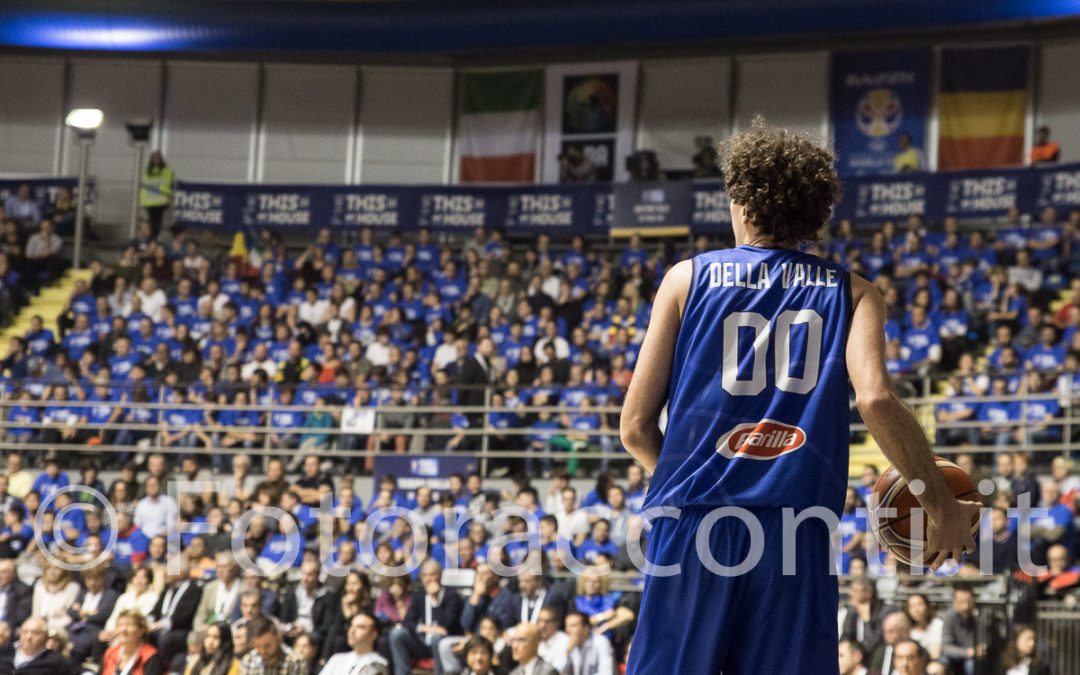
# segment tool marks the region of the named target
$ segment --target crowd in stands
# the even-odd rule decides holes
[[[9,325],[20,309],[27,304],[31,296],[60,276],[68,263],[63,257],[63,234],[70,234],[73,229],[76,205],[69,190],[61,189],[53,202],[44,205],[37,200],[28,184],[21,184],[14,195],[0,207],[0,308],[0,328]]]
[[[456,247],[436,244],[426,229],[408,238],[394,232],[382,239],[365,228],[354,245],[337,242],[327,228],[295,256],[270,229],[258,232],[246,256],[227,258],[182,233],[163,244],[144,223],[115,267],[93,261],[91,281],[78,283],[53,331],[37,318],[23,339],[13,339],[2,363],[6,399],[47,401],[48,406],[14,405],[8,420],[37,426],[6,428],[8,442],[128,444],[158,436],[164,446],[227,448],[269,445],[276,448],[457,451],[476,448],[477,437],[461,430],[489,429],[495,449],[619,450],[614,417],[605,406],[617,406],[630,378],[649,317],[651,298],[668,264],[716,244],[700,236],[688,250],[647,248],[636,236],[618,254],[605,254],[575,236],[559,250],[543,234],[528,248],[515,248],[497,231],[478,230]],[[1061,443],[1066,430],[1080,439],[1080,426],[1054,423],[1080,390],[1080,210],[1062,222],[1050,207],[1028,224],[1015,209],[997,231],[961,230],[955,218],[931,229],[916,215],[901,227],[890,221],[865,238],[846,220],[815,251],[869,277],[883,293],[887,308],[887,366],[897,377],[952,374],[937,413],[940,445],[1009,445]],[[395,434],[352,433],[339,407],[380,410],[379,427]],[[484,405],[500,408],[492,413],[417,415],[389,409],[403,405]],[[976,397],[1015,394],[1044,397],[1023,402],[981,401]],[[1063,308],[1050,310],[1060,290],[1071,294]],[[521,406],[558,405],[553,412],[525,412]],[[141,400],[165,405],[154,410],[130,405]],[[446,433],[409,434],[410,429],[433,427]],[[908,393],[930,393],[917,380]],[[219,407],[254,405],[256,412]],[[221,454],[215,466],[226,468],[229,456]]]
[[[184,232],[165,243],[144,223],[116,266],[92,261],[90,281],[78,283],[54,329],[40,316],[25,336],[12,338],[2,368],[6,444],[78,445],[88,462],[75,482],[56,460],[79,455],[13,451],[0,487],[5,522],[0,547],[19,564],[0,563],[0,612],[27,658],[40,642],[76,664],[98,663],[106,675],[171,672],[222,675],[381,672],[407,673],[412,661],[430,659],[436,672],[503,672],[539,657],[560,672],[606,672],[625,655],[635,619],[637,591],[614,591],[606,574],[568,575],[559,537],[571,540],[569,552],[589,564],[629,569],[625,544],[644,492],[644,477],[635,465],[622,486],[610,479],[608,462],[577,462],[573,451],[596,449],[617,458],[617,407],[632,375],[655,289],[669,264],[716,245],[701,236],[685,250],[647,248],[637,236],[613,256],[577,237],[557,247],[544,235],[523,249],[482,228],[452,248],[423,230],[413,237],[364,230],[348,245],[324,229],[302,250],[291,251],[272,230],[259,231],[240,258],[204,248]],[[1067,457],[1056,458],[1047,484],[1034,482],[1030,457],[1016,449],[1065,440],[1064,412],[1080,395],[1080,254],[1080,211],[1062,221],[1051,208],[1028,225],[1016,211],[996,231],[962,230],[954,219],[931,228],[918,217],[863,234],[846,221],[814,251],[869,277],[886,298],[888,364],[894,375],[950,376],[937,414],[940,445],[1000,445],[991,467],[986,454],[955,456],[973,474],[986,473],[998,486],[990,516],[995,570],[1009,575],[1021,519],[1008,513],[1025,494],[1052,514],[1029,524],[1042,535],[1032,553],[1050,567],[1045,578],[1014,578],[1037,598],[1075,593],[1077,480]],[[934,650],[932,607],[904,609],[914,650],[875,600],[855,594],[841,610],[841,658],[932,660],[954,673],[970,672],[966,660],[1038,660],[1037,642],[1000,624],[980,638],[963,598],[954,598],[949,633]],[[524,450],[521,461],[494,463],[501,469],[555,477],[551,493],[540,496],[522,477],[509,495],[483,490],[484,476],[457,477],[443,496],[423,489],[408,498],[390,481],[362,501],[353,477],[373,471],[371,458],[341,458],[332,474],[333,450],[475,452],[477,428],[489,429],[491,449]],[[296,585],[241,572],[228,553],[230,534],[183,534],[183,573],[166,574],[171,517],[229,528],[252,509],[271,505],[294,516],[287,524],[256,517],[242,543],[247,556],[263,565],[295,566]],[[837,566],[878,591],[894,563],[866,566],[867,529],[856,512],[873,479],[850,491]],[[490,547],[492,537],[524,528],[524,519],[491,515],[506,502],[537,514],[543,572],[505,579],[491,572],[491,559],[521,562],[527,546]],[[68,482],[102,491],[119,510],[115,523],[93,511],[79,516],[33,518],[43,500]],[[404,518],[371,525],[362,516],[387,506],[405,507],[431,525],[427,557],[411,576],[377,575],[372,568],[401,562],[418,548],[413,528]],[[47,549],[67,539],[94,554],[118,537],[102,569],[70,577],[44,560],[33,536],[39,528]],[[454,549],[477,572],[471,588],[442,587],[447,522],[466,511],[477,516]],[[210,451],[176,455],[178,476],[201,481],[208,469],[226,475],[229,487],[173,500],[162,493],[171,473],[155,446]],[[315,545],[313,509],[324,492],[353,513],[335,521],[333,551],[323,559]],[[259,483],[243,450],[267,446],[292,460],[270,459]],[[596,471],[598,488],[584,498],[567,489],[570,478]],[[378,434],[343,420],[355,410],[375,411]],[[1016,393],[1046,396],[1019,405],[972,398]],[[107,491],[96,476],[101,461],[122,475]],[[499,409],[484,415],[455,408],[487,402]],[[325,573],[328,562],[359,571],[341,578]],[[130,453],[95,453],[93,444],[125,446]],[[1071,294],[1057,312],[1050,305],[1062,289]],[[56,510],[89,493],[58,496]],[[432,414],[411,412],[409,404],[441,407]],[[45,468],[35,481],[21,465]]]

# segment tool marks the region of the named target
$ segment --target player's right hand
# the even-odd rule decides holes
[[[959,564],[963,559],[963,554],[975,552],[975,541],[972,532],[972,525],[980,520],[982,504],[978,502],[966,501],[955,501],[939,519],[930,518],[927,535],[927,546],[923,556],[923,562],[933,570],[937,570],[950,559]]]

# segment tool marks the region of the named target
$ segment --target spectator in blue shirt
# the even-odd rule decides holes
[[[294,449],[299,440],[299,434],[304,425],[304,411],[292,409],[294,392],[291,388],[283,388],[280,392],[280,400],[279,405],[274,407],[270,414],[270,425],[274,430],[270,436],[271,447],[283,449]]]
[[[1066,352],[1065,345],[1058,342],[1058,332],[1056,327],[1046,323],[1040,329],[1040,343],[1029,349],[1025,355],[1025,364],[1027,368],[1049,373],[1056,373],[1064,366]]]
[[[201,442],[206,449],[214,446],[212,440],[203,428],[204,412],[201,408],[187,407],[178,407],[164,410],[162,419],[161,442],[164,447],[174,447],[195,448]],[[184,406],[187,402],[187,390],[183,387],[175,387],[171,395],[171,403],[177,406]]]
[[[597,555],[602,554],[607,555],[610,559],[614,559],[618,552],[618,547],[610,538],[610,524],[608,520],[602,518],[593,522],[591,536],[575,549],[575,555],[579,561],[591,564],[595,564]]]
[[[977,415],[977,419],[985,424],[980,427],[980,444],[991,444],[1001,447],[1011,445],[1015,442],[1015,436],[1020,416],[1019,403],[1006,401],[987,401],[980,405]],[[992,384],[991,396],[998,397],[1008,396],[1007,383],[1005,379],[995,378]]]
[[[925,307],[917,305],[912,308],[912,325],[904,331],[901,340],[903,357],[909,361],[912,368],[921,374],[925,374],[935,367],[941,358],[941,351],[940,338],[937,327],[930,319]]]
[[[6,419],[10,423],[35,424],[40,422],[42,409],[37,406],[27,405],[33,401],[32,395],[25,389],[20,389],[17,394],[17,400],[21,403],[11,406]],[[39,435],[39,429],[13,425],[5,428],[2,432],[5,443],[12,444],[30,443]]]
[[[1047,398],[1026,400],[1018,403],[1022,412],[1022,417],[1027,423],[1018,429],[1017,433],[1019,442],[1031,444],[1052,443],[1060,441],[1061,435],[1061,427],[1050,423],[1060,414],[1059,403],[1053,393],[1046,390],[1042,374],[1038,372],[1029,372],[1027,378],[1027,393],[1032,396],[1043,394]]]
[[[31,324],[29,329],[24,336],[28,346],[29,355],[33,358],[49,358],[55,345],[55,337],[52,331],[43,327],[43,321],[40,315],[36,315],[31,318]]]
[[[55,458],[51,458],[46,461],[44,473],[40,474],[33,483],[32,490],[37,492],[40,496],[42,503],[45,503],[57,491],[70,485],[70,481],[66,473],[61,472],[59,460]]]
[[[1033,517],[1031,521],[1032,551],[1032,561],[1036,564],[1045,564],[1047,551],[1051,546],[1062,545],[1072,552],[1074,541],[1074,530],[1073,515],[1071,509],[1061,502],[1061,493],[1057,482],[1050,478],[1041,481],[1040,488],[1041,502],[1038,507],[1047,511],[1045,515]]]
[[[969,399],[964,398],[957,394],[948,398],[935,406],[936,432],[936,443],[943,446],[972,445],[977,444],[978,436],[976,426],[961,427],[952,425],[958,423],[970,423],[976,420],[979,404]],[[958,393],[963,385],[962,379],[958,376],[954,375],[949,377],[949,386]]]

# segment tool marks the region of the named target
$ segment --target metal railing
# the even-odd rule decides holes
[[[620,405],[591,405],[585,410],[565,405],[536,405],[496,406],[491,403],[493,388],[485,390],[483,405],[466,406],[445,404],[392,406],[381,403],[361,407],[369,411],[367,424],[343,425],[341,419],[359,408],[349,405],[269,405],[261,403],[238,405],[196,402],[175,403],[164,401],[164,389],[159,390],[157,402],[14,399],[10,389],[0,389],[0,430],[5,446],[34,451],[50,450],[65,451],[92,449],[97,452],[153,452],[191,454],[243,453],[258,456],[279,456],[285,451],[298,449],[302,435],[325,437],[326,443],[315,443],[308,451],[321,457],[362,458],[396,451],[367,447],[368,437],[407,437],[406,451],[435,453],[456,451],[448,447],[434,447],[439,439],[469,439],[463,452],[478,456],[484,468],[489,460],[521,458],[564,461],[569,457],[566,448],[519,449],[528,437],[564,439],[572,447],[574,459],[628,461],[630,456],[620,451],[618,424]],[[973,442],[953,446],[936,445],[937,452],[993,453],[1014,448],[1043,453],[1070,453],[1080,449],[1080,396],[1055,392],[1001,396],[944,397],[938,394],[905,399],[932,440],[938,431],[974,430]],[[176,425],[167,421],[91,423],[80,415],[63,422],[21,421],[8,418],[14,406],[38,410],[43,417],[50,407],[117,410],[144,409],[160,420],[175,411],[202,411],[205,421],[197,425]],[[978,406],[992,401],[1016,404],[1014,418],[997,422],[974,420],[939,422],[935,413],[939,405],[959,401]],[[597,428],[537,429],[524,420],[532,414],[547,414],[560,421],[570,422],[581,413],[596,417]],[[328,413],[333,424],[323,427],[280,425],[276,419],[282,412]],[[1024,420],[1033,402],[1056,402],[1060,412],[1053,420],[1038,424]],[[257,413],[261,421],[256,425],[229,425],[215,421],[212,414],[231,410]],[[88,448],[85,441],[89,435],[127,430],[141,437],[138,443],[99,442]],[[161,432],[205,434],[212,442],[198,441],[193,448],[169,443]],[[255,434],[258,440],[256,447],[220,447],[220,441],[227,435]],[[520,415],[523,421],[519,426],[496,427],[491,422],[493,415]],[[852,401],[850,427],[853,434],[867,431]],[[447,419],[451,412],[466,416],[468,426],[452,426]],[[404,427],[389,423],[398,415],[412,415],[412,425]],[[282,437],[296,436],[295,447],[282,447]],[[1033,433],[1041,427],[1055,430],[1054,434],[1039,436]],[[13,438],[16,430],[29,430],[30,438]],[[65,431],[74,432],[75,440],[55,438]],[[994,442],[981,443],[988,430]],[[1012,431],[1011,441],[1000,435]],[[350,449],[359,440],[365,446]]]

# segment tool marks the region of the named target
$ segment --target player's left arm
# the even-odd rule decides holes
[[[682,314],[693,273],[692,260],[685,260],[672,267],[665,277],[655,297],[651,316],[622,410],[620,425],[621,440],[628,451],[650,474],[656,470],[663,438],[659,428],[659,418],[667,399],[676,341],[681,323]]]

